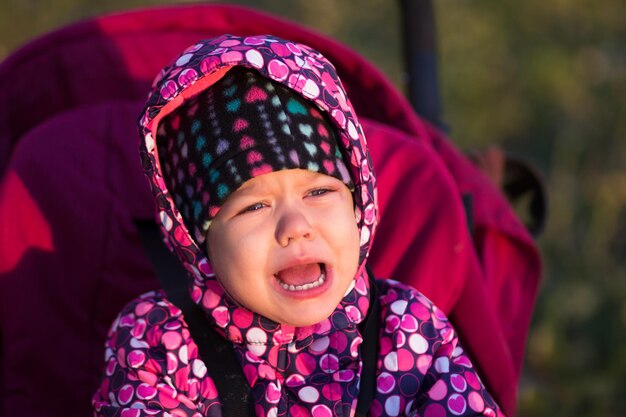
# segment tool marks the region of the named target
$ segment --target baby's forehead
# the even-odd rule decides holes
[[[339,185],[345,185],[343,182],[332,176],[326,174],[298,168],[273,171],[269,172],[250,179],[243,183],[233,194],[246,195],[273,189],[280,191],[286,186],[290,186],[298,188],[315,186],[320,183],[329,183]]]

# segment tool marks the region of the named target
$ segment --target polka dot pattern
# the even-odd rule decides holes
[[[446,318],[420,293],[393,280],[377,281],[381,310],[380,324],[396,316],[400,322],[409,314],[415,321],[415,327],[380,327],[380,343],[375,396],[370,412],[370,416],[466,416],[473,415],[502,416],[501,412],[482,384]],[[168,301],[161,292],[147,294],[129,304],[114,323],[107,343],[105,379],[93,400],[97,416],[121,416],[134,411],[139,416],[151,415],[155,407],[175,415],[193,416],[199,413],[210,416],[221,416],[219,395],[191,337],[180,311]],[[271,333],[256,326],[249,317],[240,316],[238,322],[247,326],[248,330],[241,329],[247,343],[234,345],[255,399],[257,416],[352,416],[355,409],[362,363],[351,354],[350,341],[360,339],[358,328],[334,332],[315,338],[305,346],[295,347],[294,343],[274,344],[269,337]],[[411,314],[416,303],[422,313],[418,320]],[[131,410],[131,403],[149,410]],[[439,328],[435,335],[430,331],[434,327]],[[420,333],[422,329],[428,329],[427,335]]]

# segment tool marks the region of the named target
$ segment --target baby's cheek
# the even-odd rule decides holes
[[[355,222],[353,229],[352,228],[348,238],[347,239],[349,248],[348,250],[352,257],[355,267],[355,273],[358,266],[359,257],[360,249],[360,232],[358,227]]]

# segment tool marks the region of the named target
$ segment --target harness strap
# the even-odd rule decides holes
[[[222,416],[227,417],[255,416],[254,407],[250,394],[250,387],[243,373],[241,365],[237,359],[232,344],[216,332],[202,309],[194,303],[192,308],[183,311],[184,316],[193,340],[197,344],[200,357],[205,364],[216,387],[222,407]]]
[[[135,220],[136,227],[149,259],[153,265],[158,280],[169,300],[181,310],[190,332],[192,338],[198,347],[198,352],[216,386],[222,407],[222,416],[229,417],[254,416],[252,400],[250,401],[250,387],[244,375],[231,344],[214,330],[205,312],[197,304],[192,301],[187,288],[187,272],[179,261],[167,248],[163,242],[161,233],[154,221],[142,220]]]
[[[370,302],[363,331],[363,340],[361,353],[363,365],[361,376],[360,388],[355,417],[366,417],[375,395],[376,370],[376,366],[379,347],[379,323],[380,311],[378,291],[376,284],[374,275],[370,268],[367,269],[370,285]]]

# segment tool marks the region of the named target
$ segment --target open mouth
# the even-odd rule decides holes
[[[322,263],[312,263],[310,264],[300,265],[284,269],[273,275],[281,287],[287,291],[295,292],[308,290],[316,288],[322,285],[326,279],[326,266]]]

